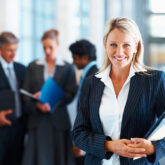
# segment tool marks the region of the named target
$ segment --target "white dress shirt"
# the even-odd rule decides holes
[[[0,60],[1,64],[6,76],[7,76],[8,79],[10,79],[9,75],[8,68],[11,68],[13,77],[16,79],[15,73],[14,70],[13,62],[9,63],[4,60],[2,56],[0,56]]]
[[[118,98],[116,98],[116,96],[113,84],[111,79],[109,76],[110,71],[111,69],[111,65],[110,65],[102,72],[96,75],[97,78],[101,78],[101,80],[105,85],[101,102],[99,110],[100,119],[103,127],[104,133],[107,136],[109,136],[113,139],[111,140],[116,140],[120,138],[120,135],[122,118],[124,110],[128,95],[130,84],[130,80],[135,74],[135,72],[132,66],[131,66],[129,75],[120,92],[118,95]],[[102,165],[120,165],[119,155],[115,154],[113,154],[111,158],[109,160],[103,159],[102,161]]]

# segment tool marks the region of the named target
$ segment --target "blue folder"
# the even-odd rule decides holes
[[[41,93],[40,100],[42,103],[49,103],[49,104],[51,108],[51,113],[55,107],[60,101],[63,97],[64,96],[64,92],[62,88],[51,78],[48,78],[46,82],[44,84],[41,89]]]

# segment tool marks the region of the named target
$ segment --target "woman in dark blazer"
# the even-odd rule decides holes
[[[138,165],[159,164],[158,160],[165,155],[165,138],[159,140],[151,141],[144,138],[146,134],[156,120],[165,110],[165,74],[160,71],[153,70],[145,66],[140,62],[143,55],[143,46],[140,32],[135,22],[126,18],[117,18],[108,22],[105,28],[104,39],[105,55],[104,64],[99,73],[86,79],[82,89],[78,107],[78,112],[72,133],[72,137],[75,145],[86,152],[85,165]],[[137,157],[141,157],[138,159],[132,159]]]
[[[26,98],[27,109],[29,113],[28,126],[28,138],[23,161],[23,165],[74,165],[72,154],[72,147],[70,135],[70,123],[66,109],[66,105],[71,102],[76,92],[76,83],[74,71],[73,66],[57,58],[58,38],[58,31],[53,29],[45,32],[42,38],[42,43],[45,55],[44,59],[37,60],[29,64],[27,73],[24,85],[24,89],[32,93],[37,97],[39,97],[41,88],[44,83],[48,77],[52,77],[58,85],[62,88],[64,92],[64,96],[53,110],[50,109],[50,105],[48,103],[42,104],[41,102],[37,102],[29,98]]]

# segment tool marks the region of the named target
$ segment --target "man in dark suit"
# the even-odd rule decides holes
[[[81,92],[81,89],[84,79],[89,76],[96,73],[98,70],[96,63],[96,49],[94,45],[90,42],[87,40],[83,39],[78,41],[70,45],[69,50],[71,51],[73,59],[73,63],[75,64],[78,70],[82,69],[83,70],[81,76],[79,83],[79,87],[77,92],[77,96],[78,98]],[[75,146],[73,146],[73,154],[74,154],[77,165],[83,165],[84,163],[84,152]]]
[[[9,32],[4,32],[0,34],[0,164],[3,165],[20,165],[23,151],[24,134],[25,128],[24,129],[23,110],[23,106],[19,93],[19,89],[22,88],[25,72],[25,67],[21,64],[14,62],[14,60],[16,53],[18,45],[18,41],[17,37],[13,34]]]

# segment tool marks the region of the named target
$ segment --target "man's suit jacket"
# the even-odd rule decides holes
[[[14,62],[14,69],[16,76],[18,84],[18,87],[21,88],[23,87],[23,83],[25,75],[25,71],[26,71],[25,67],[21,64],[16,62]],[[1,64],[0,62],[0,91],[5,90],[11,90],[11,88],[9,84],[9,82],[7,76],[6,76]]]
[[[47,114],[42,112],[41,111],[36,109],[36,102],[29,98],[25,98],[26,102],[26,107],[27,111],[29,114],[28,127],[29,129],[37,127],[40,125],[40,121],[45,119],[46,115],[52,122],[56,129],[61,130],[66,130],[70,129],[70,123],[66,109],[66,105],[72,100],[76,92],[77,87],[76,85],[75,74],[73,66],[70,64],[66,63],[63,65],[56,65],[55,73],[53,77],[53,78],[58,85],[63,89],[65,93],[64,97],[60,102],[51,115],[48,112]],[[31,63],[28,68],[26,78],[25,77],[24,89],[34,94],[35,93],[40,91],[42,86],[44,83],[44,65],[42,60],[38,60]]]
[[[26,71],[25,66],[22,65],[22,64],[15,62],[14,63],[14,69],[16,76],[18,85],[18,89],[22,88],[23,87],[23,83],[25,74]],[[0,96],[1,94],[5,95],[5,91],[11,91],[12,93],[11,87],[10,87],[8,79],[2,67],[1,62],[0,64]],[[4,127],[0,127],[0,131],[1,137],[0,135],[0,140],[7,140],[6,136],[5,138],[6,134],[5,134],[3,138],[2,128],[7,126],[2,126]],[[22,104],[22,113],[24,113],[24,111],[22,99],[20,100]],[[4,102],[0,102],[0,107],[3,106]],[[10,107],[10,102],[8,102],[9,105],[8,106]],[[4,133],[4,128],[3,131]],[[5,102],[7,102],[6,100]],[[3,110],[2,108],[1,110]]]
[[[159,71],[151,71],[149,75],[140,74],[136,73],[131,79],[129,92],[123,116],[121,127],[121,132],[120,139],[129,139],[134,137],[138,137],[143,138],[149,129],[153,124],[156,117],[161,115],[161,113],[165,111],[165,74]],[[102,159],[109,159],[113,153],[104,153],[104,141],[108,139],[104,134],[103,128],[100,120],[99,113],[99,109],[104,89],[104,84],[100,80],[94,76],[89,76],[85,81],[81,94],[79,101],[78,109],[78,113],[72,133],[72,137],[75,145],[87,152],[86,153],[85,165],[100,165]],[[152,163],[156,165],[159,159],[165,155],[165,138],[161,140],[153,142],[155,149],[155,155],[150,156],[136,160],[120,157],[120,165],[146,165]],[[112,106],[108,108],[113,108]]]

